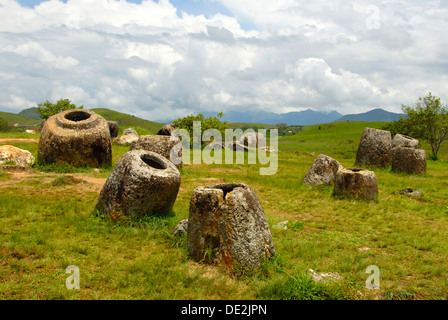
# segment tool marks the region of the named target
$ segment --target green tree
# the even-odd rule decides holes
[[[408,118],[402,118],[386,127],[386,128],[390,128],[392,133],[399,133],[409,135],[427,141],[431,146],[431,154],[429,158],[433,160],[438,160],[440,147],[448,138],[448,111],[446,107],[441,101],[439,97],[432,95],[430,91],[425,97],[420,97],[414,107],[403,105],[402,108]]]
[[[173,123],[177,129],[183,129],[187,130],[190,136],[190,145],[194,147],[197,143],[197,141],[194,141],[193,131],[194,127],[194,122],[201,122],[201,137],[206,130],[211,129],[216,129],[222,134],[223,140],[225,136],[225,130],[229,128],[227,122],[223,122],[219,119],[224,115],[221,111],[215,118],[211,116],[206,118],[202,113],[195,115],[191,115],[173,120]]]
[[[5,119],[1,118],[0,119],[0,132],[6,132],[10,131],[11,128],[10,127],[8,123]]]
[[[38,104],[37,111],[43,120],[47,120],[48,118],[65,110],[76,109],[82,109],[83,107],[84,106],[76,107],[75,103],[73,105],[69,99],[60,99],[54,104],[50,102],[47,100],[43,103]]]

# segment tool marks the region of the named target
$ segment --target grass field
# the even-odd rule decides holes
[[[166,218],[147,218],[129,225],[112,224],[91,214],[102,186],[112,169],[36,168],[30,173],[0,173],[0,299],[190,299],[195,300],[206,299],[276,299],[331,299],[335,300],[448,299],[448,241],[448,147],[444,144],[440,162],[428,161],[428,171],[424,177],[393,173],[388,169],[372,169],[378,177],[379,197],[377,201],[338,200],[332,197],[332,186],[313,187],[303,185],[303,178],[317,155],[324,153],[338,160],[346,167],[353,167],[360,137],[365,127],[381,128],[385,123],[334,123],[326,125],[310,126],[297,135],[279,139],[279,169],[274,176],[259,176],[259,165],[240,164],[226,165],[184,165],[180,192],[174,207],[174,215]],[[241,182],[249,184],[258,195],[270,224],[277,255],[255,273],[233,274],[219,266],[211,266],[189,260],[185,238],[174,237],[170,232],[179,221],[188,218],[190,197],[194,188],[220,182]],[[71,265],[79,266],[80,273],[80,290],[67,290],[65,269]],[[376,265],[380,271],[380,289],[371,291],[366,286],[367,266]],[[37,157],[37,142],[15,140],[7,141],[9,134],[1,134],[1,144],[11,144],[30,151]],[[337,273],[343,279],[324,283],[314,283],[308,271]],[[411,198],[396,193],[407,187],[424,190],[424,196]],[[130,148],[113,146],[113,165]],[[288,220],[288,229],[279,229],[274,226]],[[428,144],[422,146],[429,152]]]

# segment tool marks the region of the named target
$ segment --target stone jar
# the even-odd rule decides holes
[[[172,136],[160,135],[147,135],[145,136],[140,136],[138,140],[133,142],[131,146],[130,150],[145,150],[157,153],[161,155],[175,164],[179,170],[182,166],[182,149],[180,145],[177,149],[176,145],[180,143],[180,139],[176,137]],[[173,151],[173,158],[170,156]]]
[[[276,254],[270,230],[262,207],[254,191],[247,184],[218,184],[211,187],[198,187],[193,192],[190,203],[187,237],[189,254],[196,261],[202,261],[213,264],[223,264],[231,268],[254,269],[259,268],[266,259],[272,257]]]
[[[262,133],[256,132],[251,132],[244,134],[240,139],[240,144],[244,145],[246,147],[257,148],[266,147],[266,138]]]
[[[180,187],[181,177],[179,171],[170,161],[156,153],[143,150],[134,150],[126,153],[118,162],[103,187],[96,205],[96,209],[102,214],[115,220],[127,220],[147,216],[164,216],[170,213],[175,202]]]
[[[391,156],[392,136],[390,132],[388,131],[370,128],[365,128],[360,141],[357,153],[355,165],[358,166],[372,166],[382,168],[389,166],[391,163]]]
[[[373,200],[377,198],[378,194],[378,188],[377,179],[375,173],[372,171],[362,169],[342,168],[337,172],[334,185],[334,194],[336,197],[343,198],[367,200]]]
[[[167,136],[171,136],[176,129],[175,125],[173,124],[168,124],[164,126],[158,131],[157,135]]]
[[[309,185],[334,184],[334,182],[337,171],[343,167],[338,161],[328,156],[321,154],[316,159],[306,174],[304,178],[304,184]]]
[[[412,148],[417,149],[419,145],[419,140],[416,139],[405,135],[400,134],[396,134],[392,141],[392,148],[403,147]]]
[[[64,111],[47,119],[42,129],[38,150],[38,158],[40,162],[48,164],[69,164],[78,167],[97,167],[110,166],[112,162],[112,150],[110,133],[108,124],[106,120],[91,110],[83,109],[74,109]]]
[[[398,147],[393,150],[392,162],[392,166],[391,170],[394,172],[404,172],[410,174],[423,175],[426,173],[427,165],[427,161],[426,154],[425,150],[412,148]]]
[[[117,121],[107,121],[108,123],[110,133],[111,137],[112,138],[116,138],[118,135],[119,129],[119,125]]]

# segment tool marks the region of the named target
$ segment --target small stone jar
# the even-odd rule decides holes
[[[378,188],[377,179],[375,173],[372,171],[362,169],[342,168],[336,174],[334,188],[334,196],[341,198],[345,198],[367,200],[373,200],[377,198],[378,194]]]

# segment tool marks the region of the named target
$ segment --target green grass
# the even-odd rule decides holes
[[[11,174],[0,173],[0,299],[265,299],[286,300],[405,299],[448,299],[446,259],[448,252],[448,147],[444,144],[440,162],[428,161],[427,175],[420,176],[392,173],[389,168],[374,170],[378,178],[379,196],[377,201],[369,202],[334,199],[331,186],[312,187],[303,185],[303,177],[319,153],[325,153],[340,161],[345,166],[353,166],[358,143],[365,126],[380,128],[382,123],[335,123],[325,126],[309,126],[296,136],[279,139],[279,169],[275,176],[259,176],[260,165],[239,164],[225,165],[184,165],[180,191],[171,215],[164,218],[146,218],[127,224],[114,224],[93,214],[99,190],[95,185],[66,178],[71,169],[74,177],[107,178],[112,168],[97,170],[86,168],[80,170],[54,167],[41,174],[38,166],[33,174],[19,179]],[[277,254],[273,259],[267,260],[261,269],[251,273],[233,274],[224,268],[193,262],[188,256],[186,238],[172,236],[171,231],[179,221],[188,218],[190,198],[194,188],[220,182],[241,182],[249,184],[255,191],[265,211],[271,230]],[[80,269],[80,290],[66,290],[65,285],[65,267],[76,264]],[[366,268],[373,264],[380,268],[380,290],[366,289]],[[341,275],[342,281],[315,284],[310,277],[309,268],[319,272],[333,272]],[[396,193],[407,187],[424,190],[423,197],[414,199]],[[113,145],[113,165],[130,148]],[[38,143],[11,142],[36,154]],[[286,230],[273,227],[282,221],[288,221]]]

